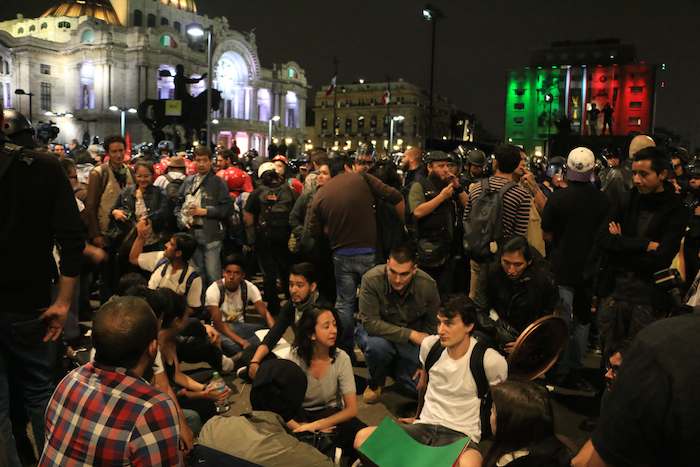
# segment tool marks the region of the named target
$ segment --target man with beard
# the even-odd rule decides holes
[[[254,378],[263,360],[267,358],[289,327],[296,332],[296,325],[304,312],[312,309],[317,302],[319,297],[317,290],[317,281],[314,266],[310,263],[306,262],[293,265],[290,270],[289,283],[290,300],[286,302],[270,331],[265,337],[261,345],[256,348],[248,366],[249,377]]]
[[[422,163],[422,151],[418,148],[410,148],[404,154],[401,162],[401,166],[404,176],[403,192],[406,197],[414,182],[417,182],[421,179],[425,178],[427,174],[425,167]]]
[[[96,313],[93,321],[92,338],[96,353],[94,361],[75,369],[64,378],[56,389],[46,412],[47,440],[39,466],[91,463],[97,461],[104,464],[180,466],[178,416],[171,398],[147,383],[158,349],[158,320],[144,299],[132,297],[118,297],[109,301]]]
[[[431,276],[438,284],[441,295],[445,295],[451,291],[451,262],[453,241],[455,229],[456,208],[455,204],[459,203],[462,207],[466,206],[468,200],[466,192],[460,184],[459,179],[451,173],[449,167],[451,160],[449,155],[441,151],[431,151],[426,158],[428,165],[428,177],[419,179],[411,187],[408,200],[409,208],[416,222],[417,263],[420,268]]]

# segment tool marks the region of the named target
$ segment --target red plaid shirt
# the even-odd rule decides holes
[[[179,434],[178,420],[175,406],[168,396],[143,381],[118,370],[97,368],[92,362],[74,370],[61,381],[53,395],[46,412],[46,429],[47,441],[38,466],[126,465],[141,466],[178,466],[181,462],[178,446]]]

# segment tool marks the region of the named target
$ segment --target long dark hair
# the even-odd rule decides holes
[[[305,363],[307,367],[311,365],[314,349],[314,341],[311,339],[315,332],[315,328],[318,321],[318,317],[323,313],[327,311],[331,312],[336,322],[337,336],[339,338],[341,334],[340,318],[336,310],[331,307],[321,306],[315,306],[302,314],[298,324],[293,345],[293,349],[297,354]],[[337,351],[336,344],[329,348],[329,355],[334,363]]]
[[[509,380],[490,388],[496,413],[496,431],[493,438],[493,444],[486,454],[482,466],[487,467],[494,467],[498,461],[504,454],[529,447],[554,435],[553,418],[553,413],[548,394],[545,388],[528,381]]]

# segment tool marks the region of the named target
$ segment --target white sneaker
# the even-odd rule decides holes
[[[234,368],[235,364],[234,360],[231,358],[224,355],[222,355],[222,361],[221,359],[222,367],[222,373],[224,374],[228,374],[232,372]]]

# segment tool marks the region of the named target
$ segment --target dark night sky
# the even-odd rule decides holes
[[[448,97],[462,109],[476,114],[491,132],[503,136],[505,70],[527,64],[532,50],[547,46],[551,41],[617,37],[636,46],[638,58],[649,63],[666,63],[669,70],[666,74],[667,87],[657,98],[657,125],[673,129],[698,147],[700,143],[700,47],[699,33],[700,3],[694,0],[581,1],[561,0],[514,1],[510,0],[434,0],[434,4],[443,10],[446,17],[438,26],[436,91]],[[428,88],[430,26],[421,20],[420,12],[425,0],[354,0],[343,2],[328,0],[264,0],[248,1],[196,0],[200,13],[216,16],[227,16],[232,28],[242,30],[255,28],[260,56],[264,66],[291,60],[299,62],[315,87],[327,85],[332,73],[332,56],[340,59],[339,83],[362,78],[373,81],[400,77]],[[11,18],[20,11],[29,17],[38,14],[55,0],[0,0],[0,18]]]

